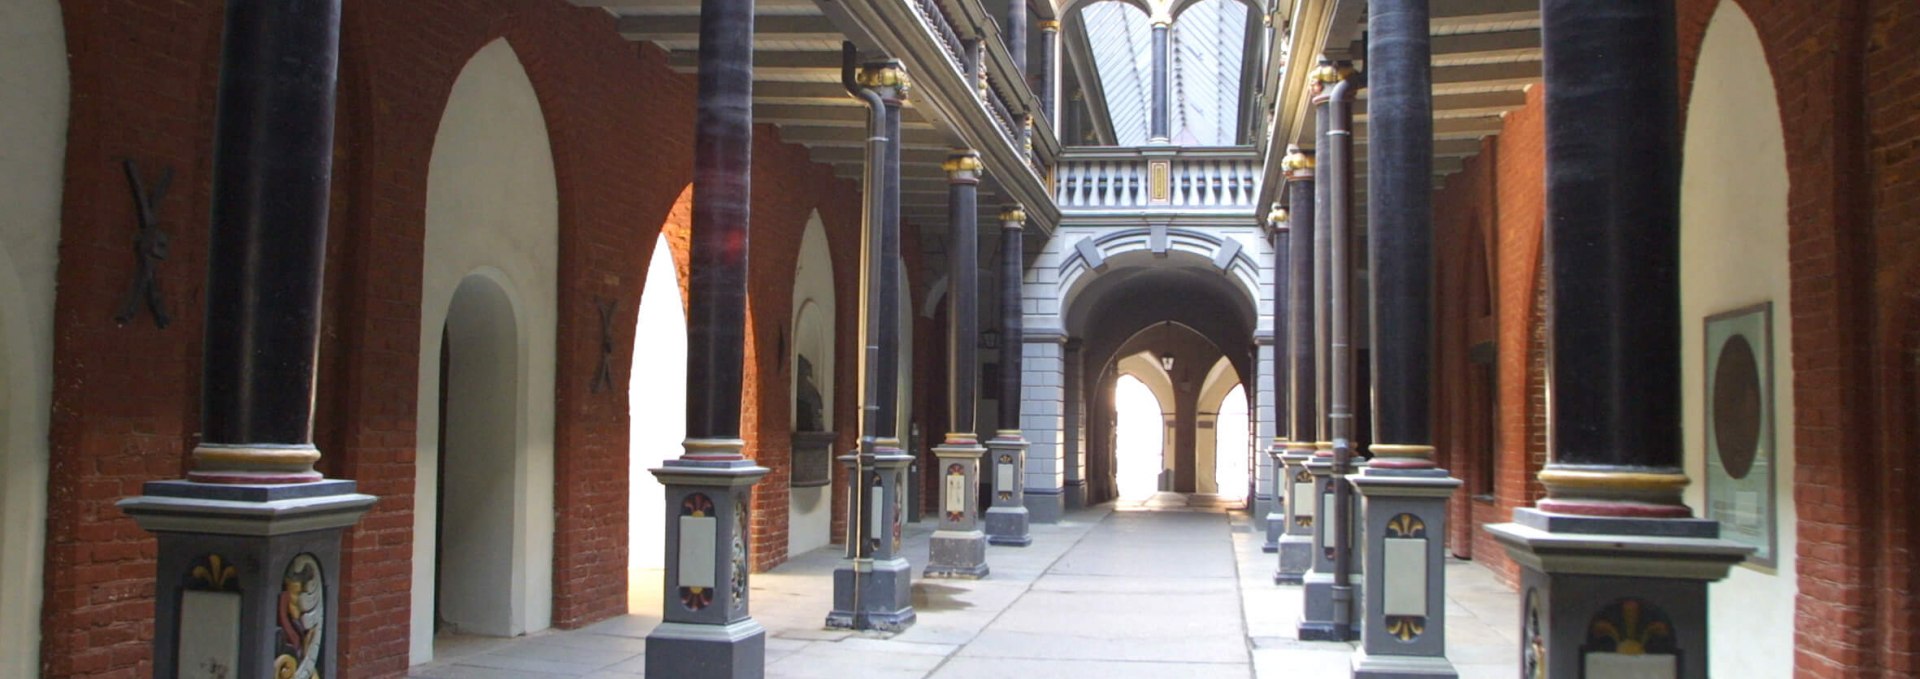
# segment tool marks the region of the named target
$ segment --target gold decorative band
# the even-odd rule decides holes
[[[1023,209],[1016,207],[1009,207],[1004,209],[999,216],[1001,221],[1008,222],[1025,223],[1027,216]]]
[[[999,437],[1018,437],[1022,435],[1021,429],[1000,429],[995,433]]]
[[[1659,493],[1677,493],[1683,490],[1691,480],[1683,473],[1628,472],[1564,469],[1548,467],[1539,472],[1537,476],[1544,485],[1571,490],[1585,489]]]
[[[1056,31],[1060,30],[1061,24],[1059,20],[1042,20],[1037,23],[1038,28],[1043,31]]]
[[[977,153],[969,152],[950,155],[942,164],[942,169],[950,174],[961,172],[979,173],[984,167]]]
[[[249,470],[266,471],[282,471],[287,470],[308,471],[322,455],[314,446],[260,446],[209,444],[201,444],[192,451],[195,469],[205,471],[245,471]]]
[[[1285,208],[1276,205],[1268,215],[1268,222],[1270,226],[1277,228],[1284,226],[1287,222],[1289,217],[1289,211]]]
[[[1432,458],[1436,450],[1434,446],[1426,445],[1396,444],[1376,444],[1369,445],[1368,450],[1378,456],[1393,457],[1405,457]]]
[[[1328,441],[1321,441],[1313,443],[1313,445],[1316,450],[1332,450],[1334,446],[1332,442]]]
[[[736,455],[744,448],[744,441],[740,439],[685,439],[682,444],[683,449],[687,455],[697,456]]]

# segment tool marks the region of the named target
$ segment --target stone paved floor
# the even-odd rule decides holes
[[[1186,507],[1185,497],[1163,494],[1144,502],[1129,502],[1072,513],[1061,524],[1033,526],[1033,546],[989,548],[990,578],[981,581],[915,580],[916,625],[891,639],[821,629],[831,598],[830,577],[838,552],[827,548],[803,555],[769,572],[753,576],[753,616],[767,628],[768,677],[954,678],[991,677],[1193,677],[1346,677],[1352,644],[1298,641],[1294,631],[1300,609],[1300,589],[1270,584],[1275,556],[1264,553],[1245,513]],[[645,636],[658,622],[657,612],[620,617],[574,631],[541,633],[518,639],[443,639],[436,662],[414,668],[413,676],[473,679],[575,677],[627,679],[643,675]],[[1478,565],[1449,562],[1449,655],[1465,679],[1517,676],[1516,597]],[[931,522],[914,525],[904,550],[921,570]],[[656,598],[636,602],[635,610],[658,611],[657,585],[636,588]]]

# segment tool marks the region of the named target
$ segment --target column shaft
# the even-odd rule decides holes
[[[905,93],[904,87],[881,88],[885,110],[887,143],[885,151],[883,195],[884,211],[880,234],[879,271],[874,300],[878,325],[879,355],[875,365],[868,368],[878,373],[878,436],[898,448],[899,376],[902,263],[900,259],[901,227],[900,189],[901,185],[901,108]],[[899,68],[897,62],[891,62],[891,68]]]
[[[1045,20],[1040,22],[1041,38],[1039,73],[1039,97],[1041,109],[1045,119],[1045,123],[1059,137],[1061,133],[1056,105],[1057,99],[1058,60],[1057,49],[1060,24],[1058,20]]]
[[[1151,96],[1150,137],[1152,141],[1165,142],[1170,139],[1170,76],[1169,25],[1163,21],[1157,21],[1152,25],[1151,42]]]
[[[1373,442],[1384,444],[1432,444],[1429,408],[1431,377],[1431,196],[1433,129],[1427,0],[1374,0],[1369,5],[1368,80],[1368,213],[1370,236],[1367,241],[1372,283]],[[1429,459],[1411,460],[1389,453],[1390,459],[1375,459],[1374,467],[1433,466]]]
[[[1009,0],[1007,9],[1006,24],[1007,43],[1017,71],[1023,79],[1027,76],[1028,28],[1028,18],[1029,14],[1026,0]]]
[[[686,434],[688,439],[737,439],[739,435],[750,209],[750,201],[741,199],[751,195],[753,0],[703,0],[701,14],[689,287],[687,417]]]
[[[1023,315],[1021,304],[1023,289],[1024,255],[1022,222],[1025,214],[1017,209],[1003,214],[1000,260],[1000,306],[1002,345],[1000,385],[998,384],[1000,429],[1015,430],[1020,429],[1022,375]],[[1008,215],[1017,215],[1019,219],[1008,219]]]
[[[1315,309],[1321,303],[1315,292],[1318,255],[1315,200],[1316,186],[1312,155],[1301,154],[1303,164],[1291,173],[1287,186],[1289,194],[1288,273],[1290,281],[1286,321],[1287,348],[1292,365],[1287,377],[1287,388],[1290,394],[1289,432],[1292,441],[1309,445],[1318,440],[1317,411],[1319,405],[1315,383],[1318,353],[1313,330]]]
[[[1588,3],[1577,0],[1546,0],[1542,5],[1545,77],[1551,83],[1546,96],[1546,239],[1551,280],[1551,419],[1554,464],[1646,467],[1678,470],[1680,450],[1680,328],[1679,324],[1677,95],[1672,3],[1653,0]]]
[[[977,360],[978,250],[977,207],[978,175],[981,165],[977,155],[969,151],[950,156],[944,166],[949,175],[948,310],[948,398],[950,428],[952,432],[971,435],[977,433]]]
[[[338,0],[290,3],[237,0],[227,5],[218,98],[202,394],[203,443],[195,450],[194,481],[276,483],[319,481],[311,465],[320,457],[310,441],[332,157],[340,8]]]

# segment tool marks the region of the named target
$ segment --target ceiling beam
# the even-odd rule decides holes
[[[695,15],[652,16],[648,15],[622,15],[616,21],[616,30],[629,40],[670,43],[699,44],[699,17]],[[827,17],[817,16],[775,16],[757,17],[755,21],[755,40],[757,45],[764,41],[795,40],[820,41],[838,41],[844,39],[843,35]]]
[[[1542,64],[1537,62],[1498,63],[1445,66],[1437,66],[1432,69],[1432,82],[1435,96],[1503,89],[1519,89],[1540,80]]]
[[[1497,61],[1539,61],[1542,57],[1541,36],[1539,30],[1516,30],[1486,33],[1464,33],[1431,37],[1432,65],[1438,67]]]
[[[757,77],[763,69],[800,69],[830,71],[837,79],[841,66],[841,54],[836,51],[754,51],[753,67]],[[669,66],[678,69],[690,69],[698,67],[698,54],[694,51],[674,51],[669,55]]]

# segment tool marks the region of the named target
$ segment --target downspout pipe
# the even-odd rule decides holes
[[[877,254],[881,246],[878,237],[882,232],[879,224],[886,212],[885,195],[881,188],[884,181],[884,164],[889,144],[886,134],[886,111],[881,95],[857,83],[856,77],[858,54],[852,42],[844,42],[841,74],[843,86],[852,97],[866,104],[869,114],[865,169],[862,186],[865,201],[862,212],[864,276],[868,292],[876,290],[880,281]],[[861,460],[870,459],[875,453],[877,440],[880,434],[879,371],[873,369],[880,357],[879,324],[870,315],[862,313],[868,318],[864,328],[864,352],[867,369],[863,371],[861,434],[858,454]],[[864,493],[850,493],[848,550],[850,556],[857,556],[867,542],[859,527],[860,517],[865,515],[857,507]],[[861,306],[865,307],[875,300],[862,297]],[[856,461],[855,478],[860,478],[860,463]]]
[[[1354,443],[1352,351],[1351,346],[1351,210],[1353,101],[1364,77],[1356,73],[1337,82],[1329,92],[1328,148],[1323,150],[1329,170],[1326,179],[1331,200],[1329,220],[1331,225],[1331,273],[1330,294],[1332,307],[1329,349],[1333,378],[1330,386],[1329,425],[1333,445],[1334,513],[1332,531],[1340,546],[1334,551],[1333,627],[1340,640],[1347,640],[1353,625],[1352,547],[1352,488],[1344,480],[1350,469]]]

